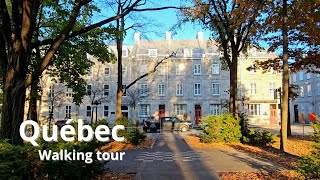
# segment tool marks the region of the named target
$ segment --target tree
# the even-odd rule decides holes
[[[116,28],[115,35],[115,39],[117,48],[117,52],[118,62],[117,60],[118,68],[118,72],[117,93],[116,98],[117,96],[116,105],[116,124],[121,121],[122,114],[121,110],[122,102],[122,97],[124,93],[127,88],[123,86],[122,69],[122,58],[123,40],[125,36],[126,31],[130,29],[134,29],[138,27],[141,27],[146,25],[146,23],[139,23],[137,22],[133,24],[129,26],[126,26],[126,21],[125,17],[122,17],[116,20],[115,30]],[[116,11],[118,15],[122,14],[123,12],[126,8],[126,6],[128,6],[133,2],[126,0],[116,0],[115,5],[116,3]],[[182,9],[177,7],[171,6],[165,6],[167,7],[151,8],[146,8],[134,9],[133,11],[139,12],[148,11],[155,11],[167,9]],[[144,6],[145,4],[146,3],[142,3],[136,6]],[[137,21],[137,19],[133,20]]]
[[[319,1],[315,0],[299,0],[295,1],[285,0],[278,0],[270,2],[265,10],[265,14],[268,14],[265,23],[262,24],[261,29],[261,33],[265,41],[269,43],[269,51],[274,51],[282,49],[279,58],[269,60],[264,62],[256,62],[257,68],[269,69],[270,67],[274,69],[283,70],[283,97],[282,112],[286,111],[286,113],[282,113],[282,121],[281,150],[286,151],[286,135],[289,134],[285,125],[289,126],[289,99],[290,95],[289,74],[289,68],[292,73],[305,69],[309,72],[315,73],[319,73],[319,69],[320,65],[318,60],[320,56],[320,41],[319,37],[320,29],[319,30],[320,17],[319,13],[320,7]]]
[[[133,123],[135,127],[137,125],[136,120],[136,113],[137,115],[136,107],[138,104],[145,96],[144,94],[148,92],[141,92],[139,88],[132,88],[126,91],[127,98],[125,100],[128,104],[133,110]]]
[[[137,0],[125,7],[123,13],[119,15],[114,15],[95,23],[89,22],[82,26],[77,26],[80,18],[92,15],[92,13],[86,14],[84,9],[92,7],[92,0],[56,1],[48,1],[56,6],[47,13],[53,13],[58,11],[62,8],[67,9],[64,18],[58,19],[60,22],[55,25],[59,27],[53,31],[50,27],[44,32],[51,35],[46,38],[38,40],[34,38],[37,19],[44,14],[40,11],[40,7],[43,1],[35,1],[25,0],[19,1],[15,0],[11,1],[0,0],[0,63],[2,75],[3,89],[4,96],[1,121],[0,138],[7,139],[14,144],[23,144],[19,134],[19,127],[23,119],[26,94],[26,88],[30,86],[33,82],[37,81],[45,70],[50,67],[56,53],[64,42],[82,35],[113,21],[125,16],[135,9],[138,4],[145,4],[145,1]],[[49,48],[42,53],[38,64],[35,68],[30,68],[31,60],[33,56],[33,49],[45,46]]]
[[[200,22],[205,28],[212,31],[212,37],[223,52],[224,56],[223,59],[226,63],[230,71],[230,93],[229,110],[234,116],[238,115],[238,89],[237,85],[238,73],[238,64],[239,60],[238,58],[241,52],[246,52],[247,48],[249,48],[251,43],[253,43],[255,31],[258,26],[258,19],[260,12],[264,6],[263,2],[252,0],[247,1],[233,0],[222,0],[218,1],[214,0],[194,0],[194,5],[192,8],[184,10],[183,14],[185,18],[184,21]]]

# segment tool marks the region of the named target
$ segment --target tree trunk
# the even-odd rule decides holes
[[[121,89],[117,91],[117,96],[116,111],[116,124],[119,124],[121,120],[122,116],[122,112],[121,108],[122,102],[122,97],[123,93],[122,89]]]
[[[292,136],[291,128],[290,113],[290,99],[288,99],[288,118],[287,123],[288,121],[287,126],[287,134],[288,138],[290,136]]]
[[[137,125],[136,114],[136,108],[134,105],[133,110],[133,119],[134,127],[138,126]]]
[[[31,84],[30,97],[28,113],[27,118],[29,120],[33,120],[37,122],[38,119],[37,114],[37,106],[38,90],[38,81],[40,80],[37,80]]]
[[[282,11],[283,19],[282,31],[283,37],[283,92],[282,103],[282,107],[281,111],[282,111],[281,123],[280,150],[286,153],[287,149],[287,136],[288,116],[288,106],[289,78],[288,57],[288,43],[287,22],[287,18],[288,20],[287,13],[287,0],[283,0],[283,13]]]
[[[238,89],[237,85],[238,81],[237,77],[238,62],[237,64],[238,58],[236,54],[235,54],[233,55],[232,56],[232,65],[230,68],[230,97],[229,108],[229,112],[233,114],[234,117],[237,117],[238,115]]]
[[[24,114],[25,97],[26,91],[24,80],[25,80],[25,74],[16,73],[12,67],[6,74],[6,81],[3,94],[4,97],[3,102],[1,122],[0,137],[2,139],[8,139],[10,143],[15,144],[22,144],[23,142],[20,136],[19,132],[20,124],[23,122]]]

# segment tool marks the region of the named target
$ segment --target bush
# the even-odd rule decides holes
[[[126,132],[124,134],[125,140],[126,138],[126,143],[129,143],[135,145],[139,144],[139,142],[140,142],[146,138],[146,136],[144,132],[139,132],[141,131],[137,128],[133,128],[133,129],[126,130]]]
[[[320,179],[320,121],[316,121],[318,122],[314,124],[312,124],[313,130],[314,128],[314,133],[311,133],[310,137],[315,143],[313,146],[314,149],[313,150],[310,155],[306,155],[301,158],[298,163],[298,171],[302,177],[303,177],[306,179]]]
[[[241,128],[238,120],[233,117],[232,114],[224,114],[219,116],[209,115],[207,116],[202,118],[201,121],[205,123],[204,124],[199,126],[201,126],[205,134],[201,139],[202,142],[210,143],[211,142],[239,142],[240,139],[242,135],[241,134]]]
[[[246,136],[243,136],[242,142],[252,145],[258,146],[262,146],[264,147],[270,144],[276,142],[274,141],[275,135],[272,135],[269,131],[265,130],[259,131],[260,130],[255,130],[251,128],[252,129],[249,129]]]
[[[39,147],[34,147],[28,144],[21,146],[12,145],[4,141],[0,141],[0,179],[89,179],[104,171],[104,164],[96,159],[95,151],[105,143],[93,139],[91,142],[66,142],[60,139],[58,142],[51,142],[49,143],[42,140],[38,140]],[[72,153],[74,149],[77,152],[82,152],[86,155],[87,152],[91,152],[92,163],[87,163],[82,160],[57,160],[59,161],[47,160],[41,161],[40,159],[38,150],[45,150],[59,153],[62,148]],[[100,121],[96,124],[103,124],[106,122]],[[74,126],[77,126],[76,122]]]

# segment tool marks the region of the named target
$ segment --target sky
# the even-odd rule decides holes
[[[178,10],[172,9],[167,9],[159,11],[154,11],[138,12],[130,13],[130,17],[126,21],[126,26],[128,27],[135,23],[147,23],[141,28],[131,29],[127,31],[127,34],[123,42],[128,45],[133,45],[133,36],[136,31],[141,32],[141,38],[144,39],[156,40],[165,39],[165,31],[172,31],[172,39],[192,39],[196,38],[197,32],[200,31],[204,32],[204,38],[208,39],[210,35],[210,32],[205,30],[198,24],[187,23],[180,28],[173,29],[173,26],[179,21],[177,16]],[[162,7],[166,6],[173,6],[180,7],[180,0],[163,0],[159,1],[147,0],[148,5],[140,7],[142,8]],[[101,8],[102,14],[95,16],[94,21],[98,21],[115,14],[114,13],[113,10],[108,6],[99,3],[99,7]],[[137,19],[134,21],[131,19]],[[185,3],[185,1],[182,2]]]
[[[141,38],[147,40],[158,40],[165,39],[165,31],[172,31],[172,39],[195,39],[198,31],[202,31],[204,39],[210,39],[211,32],[205,29],[198,23],[192,23],[190,22],[186,23],[179,28],[173,28],[177,23],[179,19],[177,15],[180,10],[172,9],[164,9],[166,10],[154,11],[136,12],[130,13],[126,20],[126,27],[130,27],[135,23],[142,23],[146,25],[141,26],[143,27],[128,30],[124,40],[124,44],[133,45],[133,40],[134,32],[141,32]],[[188,5],[185,0],[163,0],[159,1],[151,0],[147,0],[147,5],[140,7],[143,8],[161,7],[168,6],[174,6],[178,7]],[[99,6],[102,10],[102,15],[100,15],[94,19],[96,21],[100,19],[101,20],[114,15],[114,11],[110,10],[110,6],[103,5]],[[269,46],[264,42],[259,43],[263,48],[267,48]],[[184,4],[182,6],[181,2]]]

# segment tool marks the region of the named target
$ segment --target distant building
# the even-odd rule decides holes
[[[291,122],[301,122],[301,117],[303,113],[304,115],[306,124],[310,122],[310,116],[309,118],[310,113],[314,112],[319,118],[320,114],[320,74],[307,73],[306,71],[299,71],[299,72],[292,74],[290,78],[290,83],[298,85],[299,87],[298,93],[299,97],[292,101],[290,101],[290,118]]]
[[[122,109],[123,114],[132,119],[135,112],[138,120],[141,121],[148,118],[153,118],[158,119],[163,116],[177,116],[181,118],[184,116],[195,123],[200,123],[201,117],[211,114],[218,115],[228,110],[229,71],[227,71],[224,64],[220,60],[222,54],[216,45],[207,40],[204,40],[202,32],[198,32],[196,39],[186,40],[173,40],[170,32],[166,32],[165,40],[141,40],[140,33],[134,33],[134,46],[124,46],[123,51],[123,86],[127,85],[140,76],[153,68],[159,61],[175,52],[175,56],[165,60],[158,66],[156,72],[152,75],[144,78],[131,87],[128,91],[138,89],[140,94],[136,109],[136,112],[130,104],[130,97],[124,94]],[[273,94],[275,89],[281,87],[281,74],[276,72],[247,71],[246,68],[254,63],[255,60],[264,60],[276,57],[274,54],[252,48],[249,52],[249,56],[243,55],[240,56],[238,81],[239,93],[239,110],[247,114],[252,124],[265,124],[276,123],[280,120],[278,106],[279,100],[275,100]],[[54,120],[61,119],[67,117],[79,119],[80,118],[88,120],[95,119],[96,114],[95,110],[96,106],[98,119],[107,118],[111,124],[115,122],[115,115],[117,80],[117,64],[102,64],[98,62],[92,68],[92,72],[85,77],[88,84],[87,90],[89,95],[85,96],[81,105],[77,106],[72,102],[71,93],[72,89],[66,89],[64,95],[54,109]],[[48,99],[59,89],[63,88],[63,86],[49,81],[45,83],[40,111],[39,119],[47,119],[50,106]],[[93,91],[99,92],[96,97],[103,99],[100,105],[91,105]],[[116,47],[110,46],[111,50],[116,51]],[[96,58],[89,56],[94,60]]]

